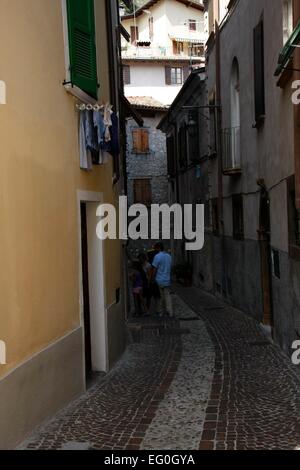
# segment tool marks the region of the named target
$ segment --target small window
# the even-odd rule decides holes
[[[284,45],[287,42],[291,35],[293,31],[293,0],[284,0],[283,3],[283,41]]]
[[[189,19],[189,31],[196,31],[197,27],[197,23],[196,20],[192,19]]]
[[[168,67],[168,65],[165,69],[166,73],[166,84],[169,85],[182,85],[183,83],[183,68],[181,67]]]
[[[220,235],[219,224],[219,202],[218,198],[214,198],[211,202],[212,208],[212,229],[213,233],[215,236],[219,236]]]
[[[232,203],[233,225],[233,238],[237,240],[244,240],[244,219],[243,200],[243,196],[241,195],[236,195],[232,197]]]
[[[149,133],[148,129],[141,128],[137,128],[132,131],[133,147],[133,153],[143,154],[144,153],[149,153]]]
[[[254,72],[255,112],[255,116],[256,126],[259,127],[263,122],[265,115],[265,91],[264,50],[264,24],[262,19],[254,30]]]
[[[130,85],[131,81],[131,73],[130,66],[126,65],[123,65],[123,77],[124,85]]]
[[[184,51],[184,46],[183,42],[173,41],[173,54],[175,55],[179,55],[183,53]]]
[[[201,45],[195,45],[195,44],[190,47],[190,55],[193,57],[203,57],[204,55],[204,47]]]
[[[134,182],[134,203],[137,204],[143,204],[147,206],[150,206],[152,202],[152,194],[151,183],[151,179],[135,179]]]

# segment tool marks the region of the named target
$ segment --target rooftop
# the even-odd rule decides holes
[[[169,106],[165,105],[151,97],[147,96],[134,96],[132,97],[127,97],[128,100],[133,107],[139,109],[145,109],[161,111],[167,111],[169,108]]]
[[[159,2],[161,0],[149,0],[149,1],[145,3],[142,7],[138,8],[135,12],[135,14],[128,14],[123,16],[121,20],[129,19],[140,16],[144,13],[144,11],[150,8]],[[175,0],[181,3],[186,5],[187,7],[191,7],[202,11],[204,10],[204,6],[201,0]]]

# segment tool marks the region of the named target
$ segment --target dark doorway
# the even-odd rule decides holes
[[[264,325],[273,327],[272,297],[272,269],[270,235],[271,237],[270,216],[270,204],[269,195],[264,186],[261,190],[260,203],[260,221],[259,234],[260,246],[261,268],[263,303],[263,321]]]
[[[85,360],[86,378],[87,384],[92,376],[92,366],[91,343],[91,332],[90,309],[89,284],[88,257],[88,247],[87,224],[87,216],[86,203],[81,203],[81,233],[82,255],[82,271],[83,293],[84,322],[85,350]]]

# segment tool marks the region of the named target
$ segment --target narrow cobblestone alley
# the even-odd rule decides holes
[[[148,320],[139,328],[131,328],[133,340],[121,360],[110,373],[100,380],[81,398],[60,413],[48,424],[39,430],[19,448],[25,449],[84,449],[144,450],[251,449],[296,449],[300,444],[300,382],[295,370],[286,356],[266,338],[259,325],[250,318],[197,289],[178,287],[174,300],[177,322]]]

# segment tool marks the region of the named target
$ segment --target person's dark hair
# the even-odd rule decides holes
[[[163,243],[159,242],[157,243],[156,243],[154,247],[155,249],[160,251],[164,251],[164,247]]]

